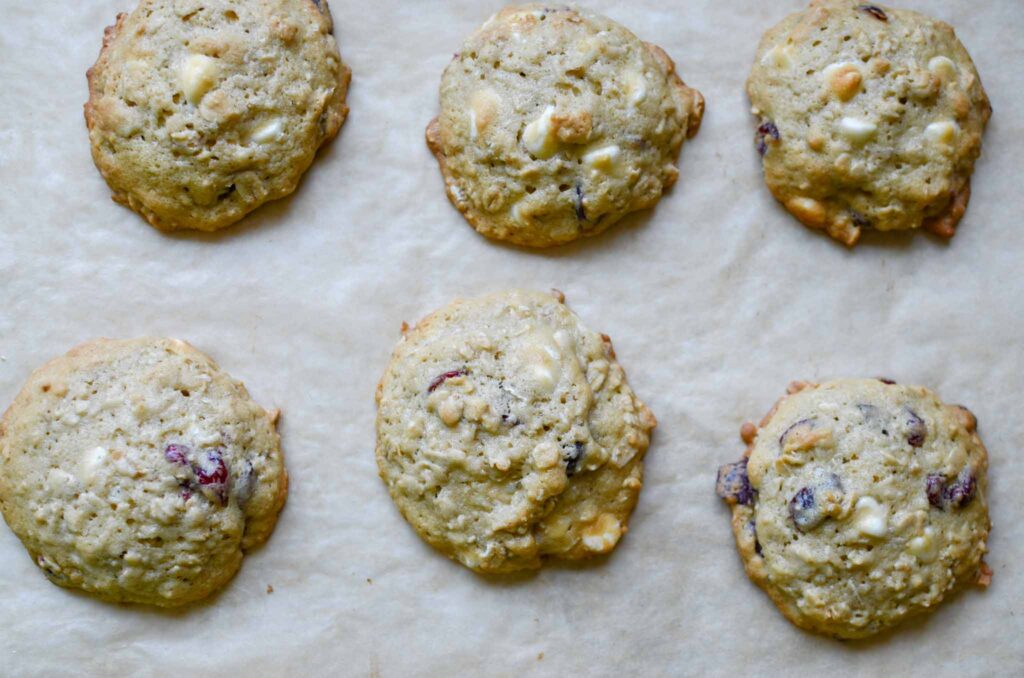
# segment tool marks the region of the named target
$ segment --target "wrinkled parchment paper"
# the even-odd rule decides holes
[[[438,170],[423,141],[424,126],[436,114],[438,77],[464,37],[501,5],[495,1],[336,0],[332,2],[341,52],[354,71],[350,119],[291,198],[269,205],[219,236],[162,235],[116,204],[91,161],[81,109],[104,28],[131,0],[71,2],[1,1],[0,48],[0,402],[6,407],[33,368],[88,337],[166,335],[189,339],[247,385],[260,404],[283,410],[281,431],[292,481],[289,501],[270,543],[246,558],[238,578],[206,604],[175,612],[105,604],[49,584],[8,529],[0,526],[0,675],[463,675],[1021,675],[1024,670],[1024,526],[1021,395],[1024,384],[1024,285],[1021,281],[1021,188],[1024,3],[1012,1],[907,0],[907,4],[953,23],[975,60],[995,109],[960,232],[948,246],[928,236],[870,236],[853,252],[801,227],[773,201],[763,186],[743,84],[760,34],[804,1],[587,2],[665,49],[709,102],[702,131],[684,147],[679,183],[655,210],[629,220],[599,238],[539,254],[486,241],[473,232],[446,200]],[[558,287],[591,328],[610,334],[633,386],[659,419],[632,528],[615,553],[602,562],[504,579],[481,578],[434,552],[403,522],[378,477],[374,459],[374,390],[404,321],[414,321],[454,297],[513,286]],[[759,418],[793,378],[820,379],[845,375],[884,376],[929,386],[975,410],[991,457],[990,483],[992,587],[959,595],[931,616],[869,643],[842,643],[799,632],[744,575],[729,530],[728,510],[713,494],[716,467],[742,453],[737,431],[744,420]]]

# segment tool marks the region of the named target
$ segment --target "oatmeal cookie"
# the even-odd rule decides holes
[[[404,334],[379,385],[376,456],[380,473],[401,513],[428,543],[465,566],[480,572],[507,572],[540,567],[544,558],[576,560],[610,552],[624,534],[642,484],[643,460],[656,419],[629,387],[607,336],[586,329],[559,296],[519,290],[455,302],[432,314]]]
[[[936,606],[956,588],[976,583],[987,585],[991,573],[982,560],[990,525],[986,501],[987,453],[976,432],[976,419],[965,407],[945,405],[928,389],[873,379],[846,379],[820,384],[795,383],[758,426],[745,424],[742,434],[748,448],[742,460],[719,469],[717,493],[732,506],[732,528],[748,576],[763,589],[790,620],[801,628],[841,638],[865,638]]]

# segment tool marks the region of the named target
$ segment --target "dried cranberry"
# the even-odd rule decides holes
[[[963,507],[975,497],[977,486],[976,477],[966,467],[958,476],[956,480],[949,484],[946,490],[946,497],[949,504],[958,508]]]
[[[572,448],[568,449],[563,455],[563,460],[566,465],[566,475],[570,477],[575,474],[584,455],[585,449],[585,443],[576,441]]]
[[[792,424],[783,431],[779,438],[779,443],[784,446],[786,440],[791,433],[798,428],[801,427],[813,428],[815,422],[815,418],[806,418],[798,421]]]
[[[977,479],[969,467],[965,467],[953,481],[947,481],[945,477],[940,474],[929,474],[926,479],[926,492],[930,505],[943,510],[948,506],[960,508],[970,503],[976,495],[977,487]]]
[[[433,379],[428,386],[427,391],[428,393],[432,392],[448,379],[468,374],[467,370],[461,369],[457,370],[453,370],[442,373]]]
[[[753,502],[754,492],[750,484],[747,472],[748,459],[744,458],[738,462],[724,465],[718,471],[716,486],[716,492],[718,496],[731,504],[751,505]]]
[[[945,503],[945,491],[946,481],[942,475],[933,473],[926,476],[926,493],[930,504],[935,507],[942,509]]]
[[[752,519],[747,522],[746,528],[751,534],[754,539],[754,543],[755,553],[758,555],[762,555],[762,546],[757,538],[756,529],[756,519]]]
[[[208,450],[200,457],[198,463],[192,466],[198,481],[201,485],[222,484],[228,480],[228,470],[219,449]]]
[[[244,506],[254,494],[258,479],[258,473],[254,468],[251,462],[245,461],[241,471],[237,477],[233,484],[235,496],[240,506]]]
[[[179,444],[169,444],[165,449],[164,455],[167,460],[178,465],[189,465],[188,456],[191,452],[190,448],[187,446]]]
[[[764,156],[768,148],[768,136],[776,142],[780,140],[780,134],[775,124],[770,121],[766,121],[758,127],[756,136],[757,142],[757,149],[760,155]]]
[[[578,221],[586,221],[587,219],[585,208],[583,201],[583,193],[581,185],[578,182],[575,186],[575,197],[574,201],[575,213]]]
[[[874,5],[866,4],[862,4],[855,9],[869,14],[879,20],[884,22],[888,20],[886,13],[880,8]]]
[[[927,436],[927,427],[925,421],[915,412],[909,408],[903,408],[907,416],[906,422],[908,427],[907,436],[907,440],[910,445],[914,447],[922,447]]]
[[[805,530],[819,523],[820,512],[815,510],[816,506],[814,492],[812,488],[808,487],[802,487],[790,500],[788,506],[789,512],[798,529]]]
[[[891,379],[883,377],[876,377],[877,380],[887,385],[895,385],[897,382]]]

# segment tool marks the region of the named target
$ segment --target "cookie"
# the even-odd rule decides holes
[[[531,247],[547,247],[602,232],[629,212],[654,206],[679,175],[675,164],[683,141],[697,132],[705,106],[701,94],[680,81],[672,61],[660,48],[642,41],[616,22],[583,10],[532,4],[504,8],[470,36],[443,74],[440,91],[440,115],[427,126],[427,143],[439,162],[449,199],[475,229],[488,237]]]
[[[267,412],[252,401],[244,386],[221,371],[211,359],[181,340],[147,338],[131,340],[95,340],[79,346],[35,371],[0,422],[0,507],[6,521],[50,581],[64,587],[80,589],[109,601],[142,603],[169,607],[196,601],[221,588],[238,570],[245,552],[263,543],[270,535],[287,494],[287,477],[275,427],[276,412]]]
[[[847,379],[820,384],[796,383],[757,426],[745,424],[741,435],[749,446],[740,462],[721,467],[718,476],[717,493],[732,506],[732,528],[748,576],[768,594],[787,618],[803,629],[842,638],[865,638],[932,608],[958,588],[975,583],[987,586],[991,573],[982,560],[990,525],[986,502],[987,453],[976,432],[976,419],[965,407],[944,405],[929,389],[873,379]]]
[[[135,210],[152,225],[163,230],[190,229],[213,231],[231,225],[265,202],[291,194],[322,144],[336,135],[348,111],[344,100],[351,72],[340,60],[326,0],[254,0],[242,3],[225,0],[142,0],[134,13],[118,15],[116,24],[106,30],[99,58],[88,74],[90,97],[84,108],[94,161],[111,188],[114,200]]]
[[[497,573],[539,568],[544,559],[578,560],[610,552],[625,533],[642,484],[643,460],[656,419],[629,387],[607,336],[588,330],[566,306],[560,294],[510,291],[451,303],[404,332],[377,390],[377,458],[380,474],[400,512],[425,541],[453,559],[478,572]]]
[[[754,142],[763,159],[764,179],[775,198],[802,223],[852,247],[867,227],[884,231],[924,228],[942,237],[952,237],[969,200],[971,176],[991,109],[974,64],[949,25],[918,13],[847,0],[813,0],[808,9],[789,16],[763,36],[747,86],[753,113],[760,118]]]

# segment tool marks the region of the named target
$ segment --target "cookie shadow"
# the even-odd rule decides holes
[[[653,218],[657,207],[630,213],[604,230],[596,234],[584,236],[563,244],[546,247],[530,247],[516,244],[501,240],[489,238],[478,233],[478,237],[499,248],[523,254],[553,259],[560,259],[582,255],[607,248],[616,247],[613,243],[627,239],[635,240]]]

